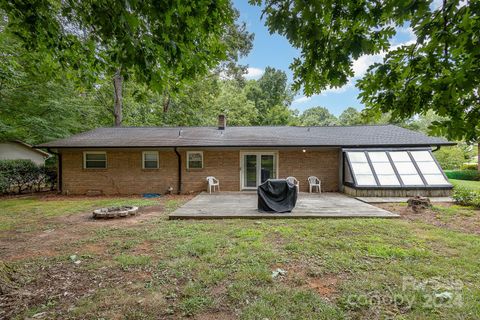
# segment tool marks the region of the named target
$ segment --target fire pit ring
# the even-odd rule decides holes
[[[137,214],[139,208],[135,206],[117,206],[115,207],[101,208],[93,211],[93,218],[97,219],[110,218],[115,218],[132,216]]]

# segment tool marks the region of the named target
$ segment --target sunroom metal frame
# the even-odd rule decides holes
[[[447,177],[437,160],[432,153],[431,148],[342,148],[343,160],[343,171],[342,169],[343,185],[362,190],[369,189],[394,190],[403,190],[401,189],[409,190],[418,189],[422,190],[426,189],[431,190],[440,190],[452,189],[453,187],[449,182]],[[410,151],[428,151],[430,155],[448,184],[436,185],[432,185],[428,184],[423,174],[417,164]],[[423,183],[423,185],[405,185],[389,153],[396,151],[406,151],[410,159]],[[397,179],[400,185],[380,185],[379,179],[369,156],[368,152],[385,152],[388,158]],[[376,182],[376,185],[358,185],[348,152],[364,152],[366,158],[373,176]],[[345,169],[347,165],[354,183],[349,182],[345,180],[346,174]]]

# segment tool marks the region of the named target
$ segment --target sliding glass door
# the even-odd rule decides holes
[[[241,177],[242,189],[255,189],[262,183],[269,179],[277,179],[277,154],[274,152],[241,152]]]

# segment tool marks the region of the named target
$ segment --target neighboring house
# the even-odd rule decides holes
[[[354,195],[369,195],[402,196],[418,194],[431,195],[448,195],[452,187],[431,152],[431,148],[455,144],[441,138],[429,137],[423,134],[391,125],[358,126],[298,127],[265,126],[259,127],[226,127],[225,118],[219,117],[219,127],[130,127],[100,128],[64,139],[43,144],[37,147],[53,149],[59,153],[60,181],[61,192],[72,194],[98,193],[109,194],[136,194],[154,192],[163,193],[172,188],[174,192],[186,193],[206,190],[206,176],[214,176],[219,179],[222,191],[255,190],[258,185],[269,178],[284,178],[294,175],[300,182],[300,191],[308,191],[307,178],[312,175],[321,179],[323,191],[342,191]]]
[[[14,140],[12,141],[8,141],[0,142],[0,160],[8,160],[27,159],[32,161],[38,165],[44,165],[46,159],[51,155],[43,151],[35,148],[28,144],[18,140]]]

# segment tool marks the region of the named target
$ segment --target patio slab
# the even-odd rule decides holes
[[[255,192],[225,192],[210,194],[205,192],[200,194],[169,215],[169,219],[224,219],[247,218],[253,219],[266,218],[398,218],[398,215],[366,203],[340,193],[326,193],[318,194],[300,193],[297,202],[296,206],[291,213],[267,213],[257,211],[257,196]]]

